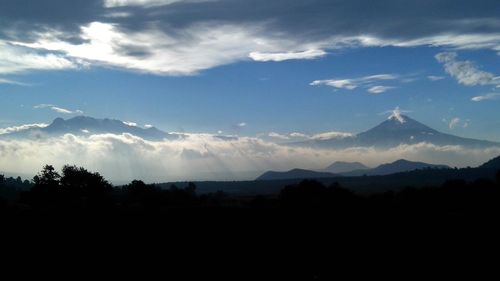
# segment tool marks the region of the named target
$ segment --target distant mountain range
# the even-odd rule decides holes
[[[355,171],[358,170],[366,170],[370,168],[368,167],[363,164],[359,162],[347,162],[337,161],[332,164],[323,170],[326,172],[337,174],[338,174]]]
[[[2,137],[19,138],[43,138],[47,136],[55,136],[67,134],[80,135],[103,134],[109,133],[114,134],[120,134],[127,133],[146,139],[151,140],[174,139],[179,137],[179,135],[167,133],[154,127],[142,128],[119,120],[109,119],[99,119],[83,116],[79,116],[65,120],[61,118],[56,118],[49,126],[41,128],[33,128],[2,135]]]
[[[423,142],[438,145],[457,145],[478,148],[500,146],[500,143],[490,141],[465,138],[439,132],[407,116],[395,113],[382,123],[369,130],[350,137],[335,138],[329,139],[321,139],[290,143],[293,146],[301,146],[323,148],[339,148],[354,147],[358,146],[363,147],[389,148],[403,144],[415,144]]]
[[[380,165],[372,169],[364,169],[354,170],[347,172],[342,173],[341,175],[346,176],[361,176],[365,175],[370,176],[375,176],[386,175],[417,170],[422,169],[449,169],[450,167],[446,165],[437,165],[420,162],[415,162],[401,159],[394,162]]]
[[[257,181],[268,180],[275,180],[296,179],[302,179],[321,178],[325,178],[334,177],[339,176],[328,172],[319,172],[310,170],[300,169],[292,169],[292,170],[284,172],[270,171],[266,172],[260,176],[256,179]]]
[[[372,169],[368,168],[362,164],[357,162],[352,163],[346,162],[335,162],[324,170],[332,171],[336,169],[337,173],[312,171],[313,170],[295,169],[285,172],[267,171],[255,180],[273,180],[296,179],[308,179],[327,178],[345,176],[349,177],[362,176],[380,176],[425,169],[450,169],[450,167],[445,165],[437,165],[420,162],[415,162],[401,159],[394,162],[380,165]],[[359,170],[355,167],[365,167]],[[354,170],[348,170],[348,168],[354,168]]]

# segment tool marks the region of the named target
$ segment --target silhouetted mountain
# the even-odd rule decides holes
[[[382,123],[367,131],[358,134],[352,137],[338,139],[338,138],[323,140],[313,140],[297,143],[293,143],[290,145],[319,147],[324,148],[341,148],[358,146],[367,147],[387,148],[397,146],[401,144],[414,144],[423,142],[438,145],[460,145],[466,147],[487,147],[500,146],[500,143],[488,141],[460,137],[448,134],[442,133],[404,115],[395,113]]]
[[[295,179],[305,179],[326,178],[339,176],[334,174],[326,172],[318,172],[309,170],[301,169],[292,169],[292,170],[284,172],[270,171],[266,172],[260,176],[256,179],[257,181],[268,180],[274,180]]]
[[[421,169],[448,169],[451,167],[444,165],[437,165],[420,162],[415,162],[401,159],[394,162],[386,164],[383,164],[375,168],[371,169],[364,169],[343,173],[341,175],[348,176],[359,176],[366,175],[370,176],[383,175],[396,174],[394,173],[406,172]]]
[[[110,133],[113,134],[119,134],[128,133],[145,139],[156,140],[176,138],[177,135],[166,133],[154,127],[146,128],[142,128],[137,126],[131,125],[119,120],[109,119],[99,119],[83,116],[79,116],[65,120],[61,118],[56,118],[49,126],[42,128],[34,128],[5,135],[7,137],[21,137],[42,138],[46,136],[55,136],[67,134],[79,135],[102,134]]]
[[[479,168],[487,169],[491,169],[500,170],[500,156],[497,157],[492,159],[480,166]]]
[[[358,170],[365,170],[370,168],[368,167],[363,164],[359,162],[347,162],[337,161],[332,164],[323,170],[323,171],[333,173],[339,174]]]

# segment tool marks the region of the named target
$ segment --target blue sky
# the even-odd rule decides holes
[[[410,48],[384,47],[360,48],[339,51],[333,50],[326,56],[313,60],[292,60],[280,62],[259,62],[247,61],[216,67],[194,75],[169,77],[99,67],[80,70],[54,71],[40,71],[5,77],[28,85],[0,84],[2,99],[2,126],[7,126],[50,121],[59,116],[69,118],[76,114],[64,114],[45,108],[33,108],[41,104],[50,104],[73,111],[82,110],[86,116],[107,117],[144,124],[152,124],[164,130],[215,133],[221,130],[229,134],[252,135],[273,132],[284,134],[295,132],[316,133],[334,130],[352,132],[364,131],[386,118],[381,113],[398,106],[409,111],[408,115],[439,130],[464,136],[500,140],[498,112],[500,100],[471,101],[473,97],[497,91],[493,85],[468,86],[459,84],[457,80],[445,72],[442,65],[436,60],[435,55],[448,50],[442,48],[423,46]],[[388,87],[394,87],[382,93],[374,94],[367,91],[370,86],[361,86],[353,90],[324,86],[310,86],[311,81],[323,79],[352,79],[381,74],[391,74],[399,78],[375,83]],[[491,50],[456,51],[461,60],[472,60],[484,71],[500,73],[497,54]],[[454,118],[460,118],[462,125],[450,128],[449,123]],[[247,123],[244,128],[234,128],[239,123]],[[428,76],[437,76],[440,80],[432,81]]]
[[[232,173],[230,178],[238,178],[237,173],[273,168],[318,168],[334,160],[359,160],[366,152],[331,154],[322,151],[320,160],[313,151],[291,152],[274,144],[300,137],[307,138],[329,132],[334,134],[357,133],[371,128],[387,118],[387,111],[398,107],[411,117],[440,131],[466,137],[500,141],[500,31],[499,4],[497,0],[374,1],[352,0],[101,0],[6,0],[0,3],[0,131],[23,125],[49,123],[57,117],[69,118],[79,115],[117,119],[142,126],[153,125],[166,131],[194,133],[192,142],[155,144],[159,156],[166,149],[175,157],[197,153],[201,158],[186,163],[184,169],[172,167],[175,178],[187,177],[188,167],[207,168],[205,173]],[[32,172],[34,164],[52,162],[54,153],[30,156],[34,150],[53,147],[53,143],[14,143],[6,143],[0,150],[0,170]],[[421,148],[378,155],[375,151],[364,162],[372,165],[399,157],[414,157],[418,160],[456,165],[477,164],[493,155],[491,151],[477,151],[438,158],[431,151],[443,149],[424,147],[425,153],[416,153]],[[94,153],[103,143],[132,142],[128,136],[115,136],[111,139],[64,139],[63,152],[73,149],[75,144],[86,146],[84,161],[79,163],[100,169],[114,161],[100,158]],[[224,145],[206,137],[214,134],[238,135],[243,139],[226,150]],[[129,151],[115,156],[130,164],[123,171],[149,170],[121,157]],[[59,157],[62,164],[83,159],[67,155]],[[243,159],[224,160],[235,151],[243,155]],[[160,180],[164,169],[159,169],[157,174],[145,177]],[[25,148],[26,155],[20,155],[19,147]],[[233,164],[238,161],[246,162],[240,166]],[[147,165],[149,158],[138,164]],[[138,156],[146,153],[137,149]]]

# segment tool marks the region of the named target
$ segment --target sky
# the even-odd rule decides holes
[[[269,146],[302,135],[311,136],[327,132],[358,133],[373,127],[387,118],[386,111],[399,107],[414,119],[441,131],[465,137],[500,141],[500,32],[499,1],[467,1],[459,0],[409,1],[391,0],[367,1],[303,0],[62,0],[0,0],[0,128],[52,122],[55,117],[70,118],[79,115],[117,119],[142,125],[153,125],[166,131],[200,134],[224,134],[265,141]],[[325,164],[330,160],[326,160],[295,163],[310,167]],[[260,164],[240,170],[262,170]],[[3,167],[0,162],[0,170],[12,170],[20,167]]]

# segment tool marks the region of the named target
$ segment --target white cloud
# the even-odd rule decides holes
[[[456,79],[459,83],[467,86],[484,85],[496,85],[500,84],[500,76],[496,76],[492,73],[480,70],[473,62],[469,61],[463,61],[457,60],[457,54],[453,52],[442,52],[444,53],[439,53],[435,56],[438,62],[443,64],[446,72],[451,76]]]
[[[311,136],[310,139],[317,140],[321,140],[340,139],[353,137],[355,136],[351,133],[341,132],[331,131],[333,132],[329,132],[317,134]]]
[[[60,32],[52,31],[38,34],[38,39],[33,42],[13,42],[13,44],[34,50],[39,50],[65,54],[65,57],[82,63],[102,65],[116,67],[162,75],[193,75],[203,70],[226,64],[248,59],[248,53],[259,54],[279,53],[286,49],[303,48],[301,44],[294,41],[281,38],[259,36],[264,24],[247,25],[243,26],[211,23],[202,23],[194,24],[174,33],[156,27],[152,24],[147,30],[133,31],[125,31],[117,24],[98,22],[93,22],[82,27],[79,36],[84,42],[78,44],[67,42]],[[288,58],[301,55],[305,56],[320,53],[307,51],[303,53],[289,53]],[[307,46],[315,46],[311,42]]]
[[[168,141],[148,141],[128,134],[116,135],[111,134],[79,136],[67,135],[61,137],[35,140],[0,140],[0,170],[5,170],[34,175],[44,164],[51,164],[59,168],[66,164],[76,164],[101,173],[107,178],[114,181],[129,181],[133,179],[141,179],[151,182],[158,182],[182,180],[233,180],[253,179],[266,170],[286,170],[294,168],[321,169],[339,159],[346,161],[361,161],[367,165],[372,166],[393,161],[401,158],[432,163],[447,164],[453,166],[475,166],[495,156],[500,154],[500,148],[482,149],[468,149],[458,146],[439,146],[423,143],[412,145],[403,145],[386,150],[360,147],[340,150],[335,150],[287,147],[255,138],[235,138],[224,140],[208,134],[186,134],[184,138]]]
[[[283,140],[287,140],[290,138],[286,135],[281,134],[274,132],[270,132],[268,135],[269,137],[278,139]]]
[[[33,108],[37,109],[48,108],[53,107],[56,105],[50,104],[40,104],[33,106]]]
[[[4,79],[0,78],[0,84],[6,84],[20,86],[29,86],[29,84],[24,83],[8,79]]]
[[[312,50],[301,51],[297,52],[273,53],[250,52],[249,57],[255,61],[263,61],[261,62],[273,61],[278,62],[288,60],[311,59],[313,59],[325,56],[328,53],[323,50],[310,49]]]
[[[138,124],[134,122],[123,122],[123,124],[124,124],[131,127],[137,127]]]
[[[150,124],[146,124],[143,126],[147,129],[153,128],[154,126]]]
[[[0,135],[13,133],[16,132],[22,131],[35,128],[43,128],[48,126],[48,124],[43,123],[39,123],[37,124],[28,124],[17,126],[10,127],[4,128],[0,128]]]
[[[391,74],[379,74],[377,75],[365,76],[365,77],[349,79],[334,79],[320,80],[316,80],[310,83],[311,86],[319,86],[323,85],[341,89],[353,90],[359,87],[369,88],[368,91],[372,93],[376,93],[376,91],[385,91],[393,87],[381,86],[376,86],[372,84],[380,81],[394,80],[398,79],[398,76]]]
[[[500,99],[500,93],[489,93],[482,95],[473,97],[471,100],[477,102],[488,100],[493,100]]]
[[[437,81],[445,79],[445,77],[441,76],[437,76],[431,75],[426,77],[431,81]]]
[[[200,2],[211,1],[209,0],[104,0],[104,6],[107,8],[111,8],[129,6],[133,6],[152,7],[168,5],[181,2]]]
[[[247,126],[247,123],[244,122],[240,122],[242,123],[237,124],[237,127],[242,127],[240,128],[245,127]]]
[[[67,114],[72,114],[73,112],[67,109],[62,108],[54,106],[55,107],[51,107],[52,110],[58,113]]]
[[[21,48],[11,45],[4,41],[0,40],[0,74],[15,74],[35,70],[59,70],[74,69],[78,67],[77,63],[61,55],[52,53],[45,54],[37,52],[31,49]]]
[[[383,93],[389,90],[394,88],[395,87],[383,86],[378,85],[376,86],[370,87],[368,90],[369,93],[378,94]]]
[[[85,113],[81,110],[74,110],[74,111],[64,108],[51,104],[39,104],[32,107],[35,109],[40,109],[49,108],[53,111],[63,114],[81,114]]]
[[[310,136],[306,134],[298,132],[294,132],[290,134],[290,137],[299,138],[309,138]]]
[[[452,130],[456,128],[460,123],[461,119],[460,121],[460,118],[454,117],[456,118],[452,118],[448,125],[450,126],[448,127]]]

